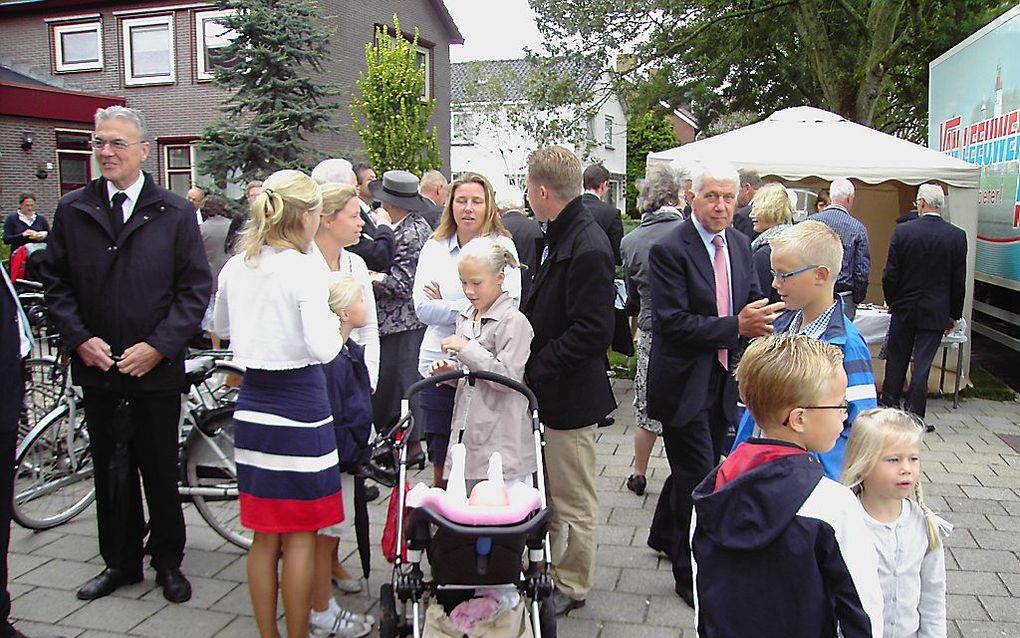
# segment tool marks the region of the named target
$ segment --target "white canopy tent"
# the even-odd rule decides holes
[[[912,207],[917,185],[931,181],[940,182],[949,188],[944,217],[967,232],[969,246],[967,292],[964,313],[969,328],[971,321],[978,193],[980,167],[850,121],[838,115],[807,106],[778,110],[765,120],[724,134],[648,155],[647,164],[666,162],[685,167],[707,159],[725,160],[742,169],[755,170],[768,181],[779,181],[787,185],[820,189],[836,178],[849,178],[856,182],[857,192],[853,213],[868,227],[872,261],[868,302],[882,302],[881,275],[886,261],[888,245],[897,216]],[[969,371],[969,345],[964,352],[964,379]]]

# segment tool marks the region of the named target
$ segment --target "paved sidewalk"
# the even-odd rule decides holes
[[[30,637],[114,638],[124,636],[191,638],[257,637],[245,583],[245,564],[242,552],[220,540],[188,506],[188,547],[183,569],[193,581],[194,597],[185,605],[166,604],[147,570],[145,581],[92,604],[76,600],[74,590],[103,568],[95,536],[95,519],[93,510],[57,529],[36,534],[14,527],[10,553],[11,587],[15,624]],[[927,437],[924,459],[928,503],[957,527],[948,542],[948,609],[951,637],[1020,637],[1020,455],[996,436],[1000,433],[1020,437],[1020,404],[969,400],[954,411],[948,401],[929,402],[930,419],[939,429]],[[559,623],[559,636],[593,638],[693,637],[693,612],[673,594],[670,566],[644,543],[661,482],[668,470],[660,447],[652,458],[648,493],[638,498],[623,486],[632,462],[633,415],[629,382],[619,382],[616,391],[621,404],[616,425],[601,431],[598,445],[600,542],[595,588],[589,595],[586,606]],[[341,598],[343,604],[359,612],[377,608],[378,586],[388,578],[388,567],[376,547],[369,593]],[[372,514],[374,538],[379,539],[386,505],[378,502]],[[352,572],[359,568],[353,542],[344,541],[345,564]]]

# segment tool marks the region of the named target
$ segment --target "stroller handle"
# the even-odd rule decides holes
[[[528,400],[528,406],[529,412],[534,413],[537,409],[537,400],[532,390],[522,383],[510,378],[496,373],[485,371],[472,372],[465,370],[454,370],[425,378],[408,387],[403,397],[404,402],[408,400],[423,389],[448,381],[458,380],[466,377],[471,384],[476,379],[483,380],[507,387],[525,396]]]

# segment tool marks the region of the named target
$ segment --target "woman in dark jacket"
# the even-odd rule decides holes
[[[752,202],[751,217],[754,231],[759,234],[752,242],[752,261],[761,286],[762,292],[768,296],[770,304],[779,301],[778,291],[772,287],[773,276],[771,272],[771,248],[768,241],[792,225],[794,211],[786,188],[778,183],[768,183],[757,191]]]
[[[46,218],[35,212],[36,201],[35,196],[29,193],[24,193],[19,196],[19,211],[6,216],[3,227],[3,242],[11,247],[11,252],[28,243],[34,243],[45,242],[50,228]]]

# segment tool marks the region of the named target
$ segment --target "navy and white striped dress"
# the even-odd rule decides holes
[[[233,257],[221,271],[215,309],[217,334],[230,339],[235,360],[246,367],[235,410],[235,447],[242,525],[260,533],[281,533],[315,531],[338,524],[344,519],[336,440],[322,363],[333,360],[342,347],[338,317],[328,309],[328,289],[321,259],[292,250],[265,248],[256,260],[245,261],[242,255]]]

